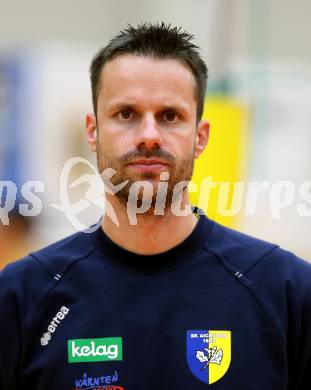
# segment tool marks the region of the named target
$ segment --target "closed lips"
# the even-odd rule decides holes
[[[166,165],[168,164],[164,162],[159,160],[139,160],[132,162],[127,165],[135,164],[150,165],[155,164],[159,164]]]

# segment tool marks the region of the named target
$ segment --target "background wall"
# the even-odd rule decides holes
[[[300,0],[299,4],[288,0],[236,0],[122,1],[118,0],[64,1],[55,0],[54,2],[31,1],[25,2],[1,1],[0,32],[0,180],[13,180],[20,188],[27,179],[44,182],[44,192],[39,194],[44,208],[38,216],[22,218],[12,210],[9,227],[0,225],[0,261],[7,262],[71,233],[74,229],[62,213],[48,205],[59,202],[59,174],[64,163],[70,156],[83,156],[94,162],[94,157],[89,154],[83,133],[85,113],[92,109],[88,67],[92,57],[99,48],[107,44],[108,40],[128,23],[135,24],[146,21],[165,21],[183,27],[194,34],[209,68],[209,99],[220,99],[241,106],[247,113],[247,123],[243,122],[240,136],[245,140],[248,153],[241,154],[241,178],[246,181],[269,181],[272,185],[282,180],[294,183],[296,191],[292,205],[280,210],[280,218],[276,219],[271,215],[269,193],[261,195],[255,216],[245,216],[242,209],[234,222],[234,226],[241,231],[278,243],[304,257],[311,259],[311,249],[308,239],[311,223],[311,216],[298,216],[297,206],[301,201],[299,186],[311,178],[310,150],[311,142],[311,52],[309,48],[311,1]],[[83,216],[86,224],[93,221],[98,211],[95,207]],[[213,136],[221,135],[225,125],[215,123]],[[23,201],[19,189],[17,200]],[[3,199],[5,192],[0,190]]]

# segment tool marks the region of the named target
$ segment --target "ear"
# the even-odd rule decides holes
[[[96,152],[97,148],[97,127],[96,118],[94,114],[90,113],[89,112],[86,116],[85,128],[86,132],[87,141],[90,147],[91,151]]]
[[[199,122],[197,130],[195,145],[194,154],[194,158],[197,159],[201,154],[204,150],[209,140],[210,126],[209,122],[205,120],[203,120]]]

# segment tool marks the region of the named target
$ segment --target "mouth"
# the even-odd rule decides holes
[[[140,159],[142,160],[137,160],[128,164],[127,165],[127,166],[136,170],[144,171],[158,171],[162,170],[167,167],[168,167],[168,164],[160,160],[152,159],[149,160],[145,159]]]

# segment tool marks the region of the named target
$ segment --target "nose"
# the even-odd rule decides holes
[[[136,147],[139,148],[143,146],[148,149],[155,148],[160,148],[163,143],[163,138],[161,133],[161,129],[160,129],[155,117],[151,114],[149,115],[145,115],[142,120],[137,131],[136,142]]]

